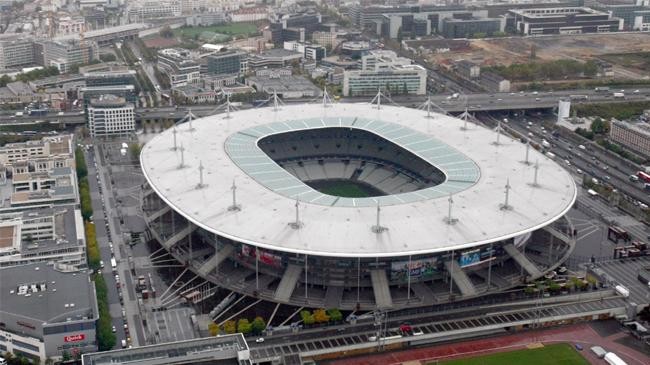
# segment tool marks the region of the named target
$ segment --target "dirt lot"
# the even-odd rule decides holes
[[[508,65],[514,63],[524,63],[529,61],[531,50],[534,46],[537,60],[542,61],[548,60],[567,59],[584,60],[606,54],[619,53],[646,52],[650,51],[650,33],[613,33],[611,34],[592,34],[540,37],[517,37],[497,39],[471,40],[471,51],[465,52],[437,54],[430,56],[435,63],[448,63],[453,60],[468,59],[483,65]],[[621,71],[621,77],[633,77],[637,70],[627,65],[620,65]]]

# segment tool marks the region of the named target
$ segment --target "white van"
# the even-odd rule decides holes
[[[2,357],[0,357],[0,365],[7,365],[7,363],[6,359],[5,359]]]
[[[122,338],[121,343],[122,348],[126,348],[127,347],[127,343],[125,339],[123,339]]]

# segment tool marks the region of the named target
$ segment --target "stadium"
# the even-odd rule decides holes
[[[335,104],[305,104],[258,108],[211,116],[181,124],[156,136],[143,147],[140,160],[147,183],[142,192],[142,208],[150,236],[193,273],[223,288],[272,302],[315,308],[364,309],[399,309],[467,299],[502,292],[543,276],[565,261],[575,245],[572,225],[565,215],[575,202],[577,188],[571,176],[555,162],[533,148],[502,133],[450,116],[402,107],[339,103]]]

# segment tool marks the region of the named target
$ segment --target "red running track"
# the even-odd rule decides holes
[[[509,351],[524,348],[529,344],[539,342],[547,344],[565,342],[573,344],[581,344],[585,349],[580,353],[593,364],[602,364],[604,360],[596,358],[588,348],[597,345],[615,353],[630,365],[650,365],[650,357],[642,353],[613,341],[628,335],[620,332],[607,337],[602,337],[587,324],[579,324],[544,330],[530,331],[498,337],[474,340],[422,348],[352,358],[332,361],[328,364],[335,365],[394,365],[409,361],[423,361],[444,360],[453,358],[468,357],[498,352]]]

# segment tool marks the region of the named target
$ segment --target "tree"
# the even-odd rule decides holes
[[[402,27],[400,26],[397,31],[397,40],[400,44],[400,49],[401,47],[401,43],[403,39],[403,34]]]
[[[159,31],[159,35],[164,38],[172,38],[174,35],[173,31],[169,25],[165,26]]]
[[[330,317],[326,312],[324,309],[315,309],[313,313],[313,317],[316,323],[325,323],[329,322],[330,318]]]
[[[66,350],[65,349],[62,353],[62,361],[67,361],[71,360],[71,356],[69,352]]]
[[[250,322],[245,318],[241,318],[237,323],[237,332],[239,332],[245,335],[251,333],[252,329],[252,326]]]
[[[1,78],[0,76],[0,87],[4,87],[5,86],[9,83],[13,81],[13,80],[10,76],[5,74],[4,76],[3,74]]]
[[[304,324],[306,325],[310,325],[315,323],[315,320],[313,315],[307,310],[302,310],[300,313],[301,318]]]
[[[141,147],[139,143],[135,142],[129,145],[129,151],[133,160],[139,160],[140,153],[141,151]]]
[[[116,57],[114,54],[110,53],[100,54],[99,59],[103,62],[112,62],[116,61]]]
[[[332,308],[327,310],[327,314],[330,316],[330,320],[334,322],[338,322],[343,320],[343,316],[340,310],[336,308]]]
[[[232,320],[227,320],[223,325],[223,330],[228,334],[233,334],[237,332],[237,326],[236,322]]]
[[[256,316],[252,323],[252,332],[257,335],[261,334],[266,328],[266,324],[263,318],[259,316],[257,318]]]
[[[208,324],[208,330],[210,334],[210,336],[215,336],[217,335],[219,331],[219,327],[216,323],[212,322]]]

